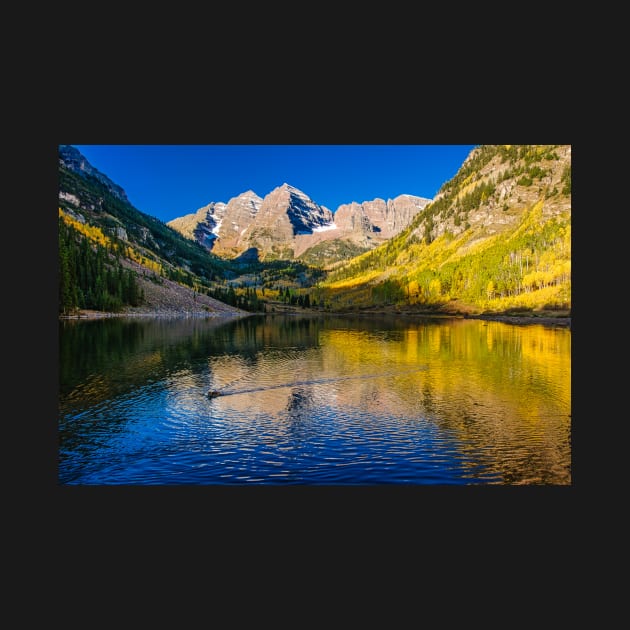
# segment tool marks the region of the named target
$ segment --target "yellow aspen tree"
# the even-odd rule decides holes
[[[408,287],[408,293],[410,302],[415,301],[419,295],[419,286],[417,280],[413,280],[409,282]]]
[[[435,277],[429,284],[429,291],[432,297],[440,297],[441,293],[441,283],[439,279]]]
[[[493,281],[494,280],[490,280],[487,285],[486,290],[488,300],[489,300],[493,299],[495,291],[495,285]]]

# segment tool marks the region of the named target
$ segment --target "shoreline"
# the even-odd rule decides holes
[[[88,310],[83,310],[76,314],[58,316],[58,320],[91,320],[118,317],[148,317],[171,318],[237,318],[258,315],[269,315],[273,316],[282,315],[328,316],[394,316],[414,318],[451,319],[474,319],[488,321],[494,321],[516,325],[537,325],[556,326],[571,329],[571,316],[564,317],[545,315],[516,315],[492,314],[430,313],[380,310],[376,311],[337,312],[300,309],[291,310],[287,309],[282,311],[262,313],[225,311],[180,311],[158,310],[152,311],[140,310],[133,312],[120,312],[116,313]]]
[[[371,315],[394,316],[413,318],[440,319],[458,319],[494,321],[516,325],[543,325],[563,327],[571,329],[571,316],[529,315],[480,314],[442,313],[429,313],[402,311],[396,312],[397,311],[347,312],[330,314],[339,315],[371,316]]]
[[[474,316],[469,316],[468,319],[477,319],[491,321],[496,321],[518,325],[537,324],[565,327],[571,329],[571,317],[536,316],[520,316],[498,315],[478,315]]]
[[[244,311],[240,312],[224,311],[158,311],[110,312],[87,310],[83,310],[78,313],[57,316],[59,320],[90,320],[123,317],[148,317],[171,318],[222,318],[243,317],[255,314]]]

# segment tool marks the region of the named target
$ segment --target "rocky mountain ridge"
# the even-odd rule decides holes
[[[109,178],[91,165],[78,149],[70,145],[59,145],[59,165],[72,171],[87,175],[92,177],[102,184],[109,193],[120,200],[129,203],[127,196],[122,187],[116,184]]]
[[[234,258],[248,253],[261,260],[286,258],[290,259],[302,257],[312,248],[325,241],[338,241],[355,245],[355,251],[367,251],[399,233],[409,225],[411,221],[431,200],[426,198],[405,194],[386,200],[379,198],[361,203],[353,202],[339,206],[335,213],[311,199],[306,193],[287,183],[283,183],[262,198],[250,190],[226,202],[212,202],[195,212],[170,221],[166,224],[220,256]]]

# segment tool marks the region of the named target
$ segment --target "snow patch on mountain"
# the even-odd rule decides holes
[[[333,222],[334,223],[318,226],[314,228],[313,227],[313,232],[323,232],[333,230],[337,230],[338,226]]]

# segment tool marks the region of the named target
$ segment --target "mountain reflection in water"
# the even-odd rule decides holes
[[[59,482],[65,484],[540,484],[567,485],[571,483],[571,330],[470,320],[387,317],[337,317],[255,316],[233,320],[214,319],[110,318],[100,321],[60,321]],[[222,394],[214,398],[207,396],[212,389]]]

